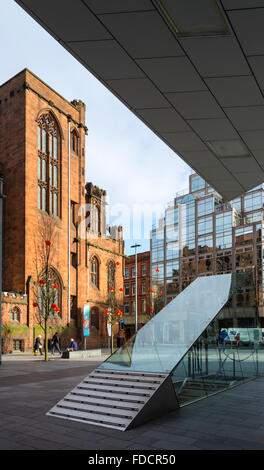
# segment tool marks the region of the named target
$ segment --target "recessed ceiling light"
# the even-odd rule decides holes
[[[226,34],[230,33],[228,27],[227,23],[216,1],[214,0],[154,0],[154,2],[161,11],[175,31],[178,36],[194,36],[213,35]]]
[[[238,140],[224,140],[222,141],[207,141],[206,143],[211,149],[218,157],[229,157],[244,156],[249,155],[249,151],[242,141]]]

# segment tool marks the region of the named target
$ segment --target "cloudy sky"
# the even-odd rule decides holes
[[[68,100],[80,99],[86,103],[86,124],[89,129],[86,144],[86,181],[91,181],[108,192],[109,214],[109,224],[123,224],[127,255],[131,253],[130,245],[136,241],[142,245],[140,252],[149,249],[149,232],[152,222],[152,210],[159,213],[168,201],[172,200],[176,192],[188,187],[188,177],[192,170],[157,137],[74,58],[12,0],[1,0],[0,29],[1,58],[0,75],[0,85],[23,69],[28,68],[45,82]]]

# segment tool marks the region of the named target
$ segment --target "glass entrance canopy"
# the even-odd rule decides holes
[[[225,389],[256,377],[263,372],[263,359],[264,351],[261,328],[259,328],[257,306],[255,295],[256,289],[254,284],[253,273],[226,274],[198,278],[183,291],[144,326],[123,346],[98,367],[104,370],[136,371],[149,373],[154,372],[167,373],[171,378],[180,405],[186,404],[195,400]]]

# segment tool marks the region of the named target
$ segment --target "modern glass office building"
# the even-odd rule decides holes
[[[189,176],[189,190],[182,194],[178,194],[168,206],[163,217],[152,231],[151,238],[151,261],[153,297],[152,301],[156,313],[189,285],[198,276],[209,276],[215,274],[249,272],[253,271],[260,325],[264,327],[263,292],[263,220],[264,186],[260,185],[253,190],[227,203],[222,200],[221,196],[200,177],[196,173]],[[237,296],[238,308],[243,306],[244,299]]]

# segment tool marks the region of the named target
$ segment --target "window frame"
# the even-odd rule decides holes
[[[61,138],[59,128],[56,119],[49,112],[41,114],[38,120],[38,192],[37,205],[38,203],[38,209],[55,216],[61,217],[61,176],[60,172],[61,166],[61,157],[60,146]]]

